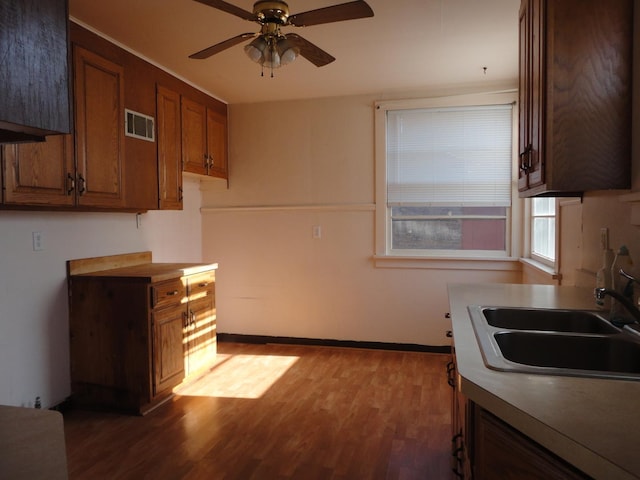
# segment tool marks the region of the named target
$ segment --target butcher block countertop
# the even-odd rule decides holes
[[[505,306],[594,310],[595,306],[592,290],[575,287],[559,287],[542,285],[472,284],[448,286],[455,351],[462,392],[472,401],[499,417],[546,448],[596,479],[640,479],[640,381],[614,380],[506,372],[491,370],[484,364],[467,309],[467,305]]]
[[[72,260],[67,262],[68,276],[83,276],[117,278],[129,278],[154,283],[217,269],[218,263],[205,264],[201,263],[163,263],[153,262],[151,252],[140,252],[136,253]]]
[[[217,269],[218,264],[164,263],[147,263],[134,266],[85,273],[77,276],[105,277],[114,278],[134,278],[153,283]]]

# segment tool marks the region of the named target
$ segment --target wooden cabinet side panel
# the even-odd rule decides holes
[[[57,132],[71,133],[68,56],[68,2],[64,0],[4,0],[0,9],[0,56],[2,63],[0,70],[0,128],[10,128],[15,131],[39,135]],[[8,134],[3,136],[5,141],[12,139]]]
[[[553,169],[549,173],[552,188],[581,189],[629,188],[631,175],[631,53],[633,33],[633,0],[622,0],[614,2],[600,2],[593,0],[585,2],[570,2],[559,0],[548,0],[548,61],[553,63],[548,70],[548,122],[546,134],[553,150]]]
[[[16,144],[3,146],[4,203],[16,205],[30,205],[73,206],[75,195],[74,189],[75,179],[72,136],[68,135],[48,136],[45,142]]]
[[[181,143],[180,94],[160,85],[157,88],[157,126],[158,138],[157,153],[159,185],[159,209],[171,209],[182,210],[183,206],[182,191],[182,158]]]
[[[151,399],[151,349],[148,288],[145,283],[117,281],[87,277],[72,277],[70,281],[70,349],[72,392],[79,403],[96,406],[134,410]]]
[[[76,130],[76,158],[78,177],[79,204],[106,207],[117,207],[124,206],[123,184],[124,128],[124,71],[123,67],[81,47],[74,45],[74,63]]]

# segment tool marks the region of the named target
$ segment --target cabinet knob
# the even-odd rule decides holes
[[[175,291],[166,292],[166,296],[174,296],[178,294],[180,292],[177,290],[173,290]]]

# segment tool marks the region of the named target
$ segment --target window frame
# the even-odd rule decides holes
[[[511,91],[417,99],[409,99],[390,101],[380,101],[375,103],[375,175],[376,186],[375,193],[375,256],[380,259],[389,258],[399,259],[403,258],[432,260],[437,259],[458,260],[514,260],[519,257],[522,214],[517,189],[517,172],[518,116],[517,91]],[[498,104],[513,104],[512,119],[512,134],[511,207],[507,209],[506,226],[505,251],[447,250],[418,250],[392,251],[391,246],[390,209],[387,204],[387,124],[386,117],[387,111],[392,110],[493,105]]]

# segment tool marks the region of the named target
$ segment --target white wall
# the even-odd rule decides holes
[[[54,405],[64,400],[70,394],[67,290],[66,285],[66,260],[80,258],[151,250],[156,261],[201,261],[200,196],[198,183],[188,180],[185,184],[185,210],[181,212],[154,212],[142,215],[142,227],[137,229],[135,214],[115,213],[81,213],[0,211],[0,310],[0,404],[19,406],[32,406],[36,396],[41,396],[43,407]],[[33,251],[32,236],[33,231],[42,232],[44,250]]]
[[[447,282],[520,282],[519,272],[394,268],[376,268],[373,263],[374,245],[374,96],[353,97],[230,106],[230,189],[215,184],[203,192],[203,239],[205,261],[218,261],[217,285],[218,331],[226,333],[418,344],[436,346],[450,344],[444,333],[451,327],[443,315],[448,311]],[[322,239],[312,239],[313,225],[322,226]]]

